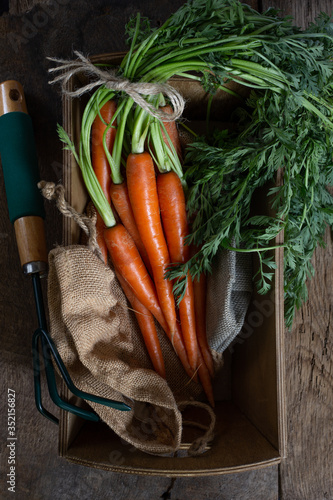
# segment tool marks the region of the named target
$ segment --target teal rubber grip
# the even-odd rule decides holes
[[[14,111],[0,116],[0,154],[4,178],[7,201],[10,221],[14,223],[16,219],[27,216],[39,216],[45,218],[43,199],[37,184],[40,180],[34,134],[31,117],[26,113],[18,111]]]

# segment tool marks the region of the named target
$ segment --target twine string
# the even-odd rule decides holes
[[[58,83],[62,83],[62,93],[70,97],[79,97],[85,93],[103,85],[108,89],[117,92],[125,92],[139,106],[152,116],[163,121],[173,121],[179,119],[184,111],[185,101],[182,95],[170,85],[166,83],[134,82],[116,75],[115,69],[104,70],[94,65],[91,61],[78,51],[73,51],[78,60],[67,60],[48,57],[47,59],[59,65],[49,69],[49,73],[60,73],[49,82],[51,84]],[[155,107],[142,96],[153,96],[161,93],[168,98],[173,109],[173,113],[169,114]],[[67,87],[69,80],[78,73],[83,73],[95,80],[75,90],[69,90]]]
[[[188,406],[199,407],[207,411],[210,417],[210,424],[206,426],[194,421],[183,421],[183,425],[186,425],[202,429],[206,431],[203,435],[193,441],[190,446],[188,450],[188,456],[197,456],[201,454],[205,451],[207,446],[209,442],[211,442],[214,436],[214,431],[216,422],[216,418],[215,414],[213,410],[210,406],[205,403],[197,401],[183,401],[177,404],[180,411],[184,410]]]
[[[59,184],[57,185],[52,182],[40,181],[38,184],[39,189],[41,189],[42,195],[48,200],[55,200],[57,208],[63,215],[72,219],[75,221],[88,237],[88,248],[99,257],[102,258],[101,252],[97,240],[97,236],[96,223],[97,215],[96,211],[92,211],[90,216],[77,212],[65,199],[65,189],[63,185]]]

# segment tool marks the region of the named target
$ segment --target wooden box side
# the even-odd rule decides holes
[[[82,465],[116,472],[132,474],[174,477],[212,476],[216,475],[237,473],[246,470],[252,470],[280,463],[280,456],[278,451],[231,401],[217,402],[216,413],[216,431],[213,443],[206,450],[203,454],[195,457],[186,456],[188,444],[194,437],[191,432],[187,434],[180,450],[173,456],[154,456],[141,452],[122,440],[108,427],[102,423],[83,422],[79,418],[65,412],[61,412],[61,425],[62,431],[60,453],[66,460]]]

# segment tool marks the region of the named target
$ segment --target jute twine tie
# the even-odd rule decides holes
[[[41,189],[42,195],[49,200],[54,200],[59,211],[65,216],[71,218],[75,221],[88,237],[88,248],[99,257],[101,258],[101,252],[98,245],[97,240],[96,222],[97,214],[95,210],[91,210],[89,216],[77,212],[65,199],[65,190],[64,186],[60,184],[56,185],[52,182],[40,181],[38,184],[39,189]]]
[[[78,51],[73,51],[78,60],[67,60],[48,57],[47,59],[58,64],[58,66],[47,70],[51,73],[62,72],[48,83],[54,84],[58,82],[62,84],[62,91],[64,95],[71,97],[79,97],[85,93],[96,88],[104,85],[106,88],[115,92],[123,92],[133,99],[134,102],[154,117],[164,121],[172,121],[180,118],[184,110],[185,105],[185,101],[181,94],[171,86],[165,83],[138,82],[134,82],[116,75],[115,69],[104,70],[94,65],[89,59],[85,57]],[[169,114],[161,110],[156,108],[142,96],[153,96],[161,93],[168,98],[173,109],[173,113]],[[72,91],[67,88],[68,81],[75,75],[80,73],[96,79],[77,89]]]
[[[182,411],[188,406],[192,406],[201,408],[208,412],[210,419],[210,423],[207,427],[202,425],[197,422],[191,421],[183,421],[183,426],[189,426],[196,427],[202,429],[206,431],[202,436],[193,441],[188,450],[188,456],[197,456],[202,454],[206,449],[208,443],[212,441],[214,436],[214,430],[216,422],[216,418],[215,414],[213,410],[210,406],[205,403],[197,401],[182,401],[177,404],[179,410]]]

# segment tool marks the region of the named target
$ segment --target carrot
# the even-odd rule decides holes
[[[132,153],[127,157],[126,169],[128,189],[130,199],[138,229],[147,251],[153,272],[153,276],[160,305],[172,336],[175,331],[177,318],[176,317],[176,310],[172,287],[172,283],[165,278],[165,272],[170,263],[170,259],[168,249],[164,235],[160,216],[155,174],[153,161],[149,153],[145,152],[141,153]]]
[[[199,348],[198,357],[198,370],[200,381],[208,400],[212,407],[215,407],[215,404],[213,391],[210,374],[208,369],[203,359],[200,349]]]
[[[183,297],[179,304],[179,314],[181,329],[186,350],[188,355],[190,365],[194,371],[198,364],[198,343],[196,333],[195,310],[194,306],[193,285],[190,275],[188,273],[186,287],[184,296]]]
[[[103,260],[105,265],[107,265],[108,261],[108,252],[104,236],[105,225],[103,220],[99,213],[97,211],[96,230],[96,235],[97,243],[101,252]]]
[[[116,267],[115,272],[121,286],[125,294],[133,309],[151,361],[155,370],[161,377],[166,378],[165,366],[162,352],[153,316],[147,308],[140,302],[127,282],[122,276]]]
[[[111,183],[110,190],[111,200],[116,211],[117,212],[122,223],[132,237],[147,268],[152,276],[152,270],[146,249],[141,239],[134,216],[129,197],[126,180],[118,184]]]
[[[126,229],[122,224],[116,224],[108,227],[104,230],[104,236],[106,243],[112,262],[132,289],[135,295],[146,308],[150,311],[160,324],[166,324],[160,307],[153,282],[146,269],[132,238]]]
[[[171,342],[176,353],[184,369],[187,374],[192,380],[197,381],[196,371],[194,371],[190,365],[187,354],[186,349],[184,344],[180,327],[178,323],[176,323],[176,328],[172,336],[169,330],[167,330],[166,333]]]
[[[170,141],[173,146],[180,160],[182,159],[182,149],[178,131],[176,121],[163,121],[162,135],[165,142],[171,148]],[[159,108],[165,113],[172,114],[173,110],[169,104]],[[167,136],[165,133],[166,130]]]
[[[207,340],[206,327],[206,276],[202,273],[199,279],[195,278],[193,281],[194,294],[195,308],[196,328],[198,343],[205,363],[208,369],[211,376],[213,377],[214,373],[214,365],[210,347]]]
[[[157,174],[157,188],[163,225],[169,250],[171,261],[174,263],[183,263],[187,261],[189,257],[189,248],[185,243],[185,239],[188,233],[188,227],[184,191],[179,177],[175,172],[171,171],[170,172]],[[179,304],[179,313],[184,343],[187,351],[190,365],[193,370],[197,369],[198,355],[198,346],[196,334],[195,317],[194,300],[192,279],[188,273],[185,294]]]
[[[159,173],[157,176],[157,189],[163,226],[166,235],[170,257],[172,262],[178,262],[185,263],[189,258],[189,246],[185,244],[185,239],[188,234],[188,224],[186,210],[185,197],[180,178],[175,172],[171,171],[165,173]]]
[[[114,266],[139,300],[153,315],[159,323],[172,343],[175,351],[179,358],[188,376],[195,379],[195,375],[189,364],[181,333],[177,323],[173,332],[169,329],[158,302],[154,285],[143,263],[139,253],[131,237],[125,228],[121,224],[117,224],[106,229],[104,233],[110,256]]]
[[[110,166],[104,150],[103,141],[103,135],[107,127],[101,119],[99,115],[97,115],[93,122],[91,130],[91,156],[93,168],[97,178],[108,201],[111,201],[110,191],[111,181],[111,175]],[[116,110],[116,102],[110,99],[100,110],[101,117],[105,120],[106,124],[111,122]],[[110,152],[111,151],[114,143],[116,131],[115,127],[110,127],[106,134],[106,146]]]
[[[111,202],[110,189],[111,182],[110,167],[105,152],[103,144],[103,137],[106,127],[98,114],[93,122],[91,130],[91,151],[92,165],[97,178],[109,203]],[[99,213],[97,211],[96,231],[97,229],[97,242],[101,251],[104,262],[107,265],[107,249],[104,237],[104,233],[105,225]],[[100,110],[100,114],[106,123],[110,123],[115,112],[116,108],[116,102],[110,99]],[[110,151],[112,149],[116,131],[112,126],[106,133],[106,145]]]
[[[103,136],[107,127],[98,114],[93,122],[91,132],[91,153],[93,169],[105,195],[109,203],[113,203],[115,209],[118,214],[121,221],[131,235],[141,255],[148,270],[151,271],[151,267],[149,261],[145,248],[140,238],[135,222],[128,195],[126,182],[113,183],[111,173],[109,161],[105,153],[103,141]],[[110,100],[105,103],[100,110],[100,115],[106,123],[110,123],[116,111],[116,104],[114,100]],[[105,144],[110,153],[112,152],[116,134],[116,127],[110,127],[106,133],[106,137]],[[103,256],[108,250],[103,248],[103,238],[98,239]],[[99,216],[97,224],[102,225]]]
[[[170,331],[163,316],[159,317],[158,321],[160,325],[172,344],[175,351],[185,371],[191,379],[198,380],[195,373],[190,366],[187,355],[185,347],[183,341],[180,328],[178,324],[176,324],[175,334],[171,335]],[[127,282],[122,277],[121,285],[123,288],[125,294],[127,295],[127,291],[125,292],[123,285],[124,281],[127,286],[127,289],[130,288]],[[142,303],[140,307],[144,307]],[[134,304],[133,306],[134,310],[135,308]],[[134,294],[132,289],[133,296]]]

